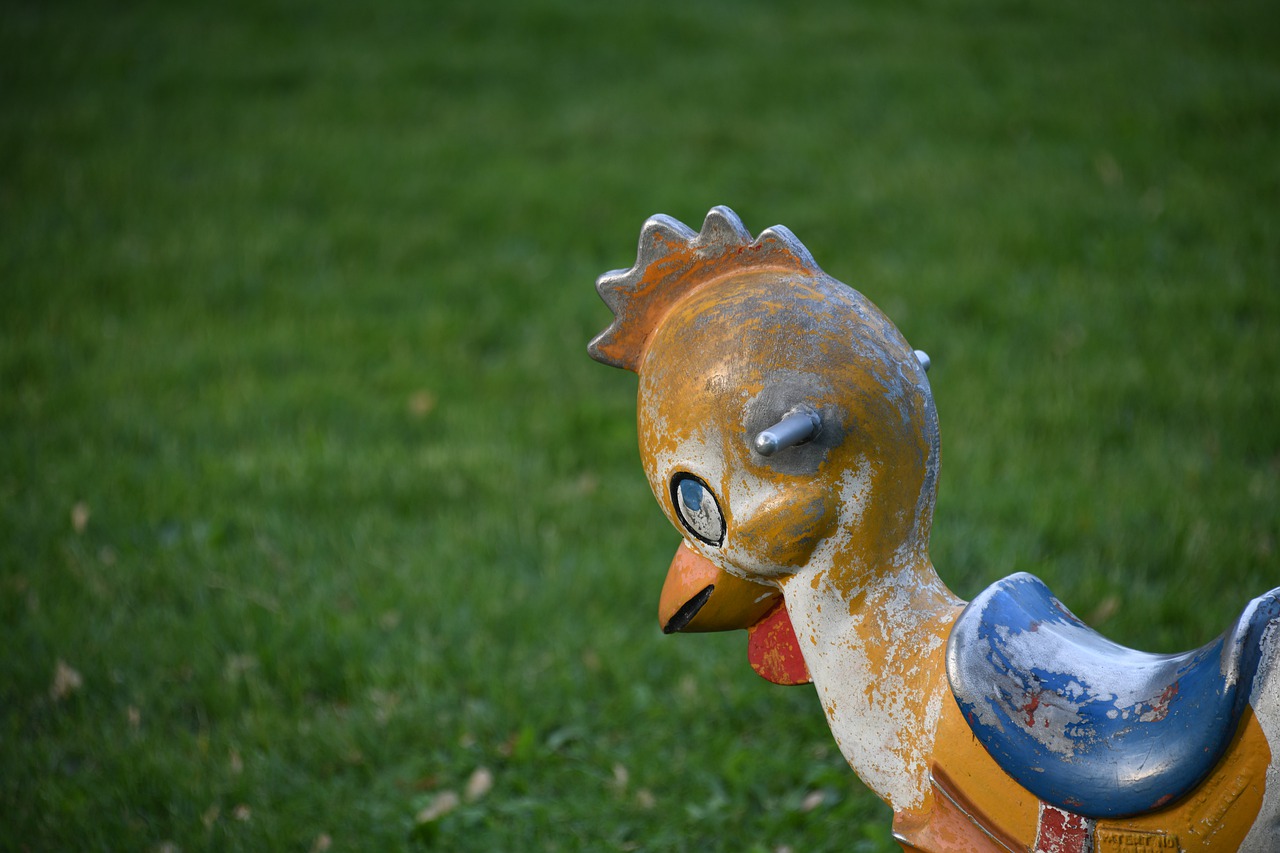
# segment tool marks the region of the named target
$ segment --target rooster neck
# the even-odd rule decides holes
[[[832,731],[846,759],[864,782],[896,810],[920,805],[928,789],[928,761],[948,691],[945,670],[945,646],[950,627],[964,604],[947,589],[926,559],[919,563],[860,574],[868,580],[851,590],[829,580],[845,571],[796,576],[783,587],[787,608]]]

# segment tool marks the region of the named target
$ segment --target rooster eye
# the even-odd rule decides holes
[[[709,545],[718,546],[722,543],[725,533],[725,522],[715,497],[703,481],[691,474],[678,474],[672,481],[671,487],[673,503],[678,517],[686,529],[701,541]]]

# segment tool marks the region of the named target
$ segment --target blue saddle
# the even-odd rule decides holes
[[[1280,588],[1252,601],[1230,630],[1200,649],[1176,655],[1147,654],[1110,642],[1069,612],[1039,579],[1021,572],[991,585],[970,603],[955,623],[948,642],[947,667],[953,694],[974,733],[1005,772],[1046,803],[1093,818],[1130,816],[1161,807],[1192,789],[1211,770],[1228,745],[1249,700],[1267,626],[1280,623]]]

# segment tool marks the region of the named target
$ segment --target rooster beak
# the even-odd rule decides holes
[[[745,629],[749,630],[748,661],[758,674],[775,684],[792,685],[810,683],[811,678],[804,660],[781,593],[778,589],[731,575],[716,566],[682,542],[672,562],[660,596],[659,621],[664,633],[683,632],[709,632]]]
[[[733,576],[716,566],[682,542],[671,564],[660,595],[659,620],[664,633],[683,632],[711,632],[750,628],[762,619],[781,599],[781,592],[775,588]]]

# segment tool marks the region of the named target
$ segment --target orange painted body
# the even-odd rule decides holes
[[[665,216],[646,222],[635,267],[604,275],[597,284],[616,321],[590,345],[593,358],[639,373],[638,432],[642,460],[654,497],[683,537],[660,597],[660,621],[666,631],[749,629],[749,659],[759,674],[782,684],[812,681],[837,743],[859,777],[895,810],[894,834],[908,850],[1104,851],[1280,849],[1280,805],[1266,778],[1280,776],[1267,739],[1280,727],[1274,687],[1266,687],[1265,715],[1247,711],[1221,761],[1194,791],[1161,809],[1131,818],[1093,820],[1082,842],[1076,815],[1050,809],[1006,773],[976,737],[952,695],[947,673],[947,643],[964,603],[950,592],[934,571],[928,552],[939,462],[938,423],[922,360],[875,305],[822,272],[791,232],[775,227],[753,241],[732,212],[717,207],[698,234]],[[799,412],[811,416],[816,428],[777,453],[763,453],[757,436]]]

